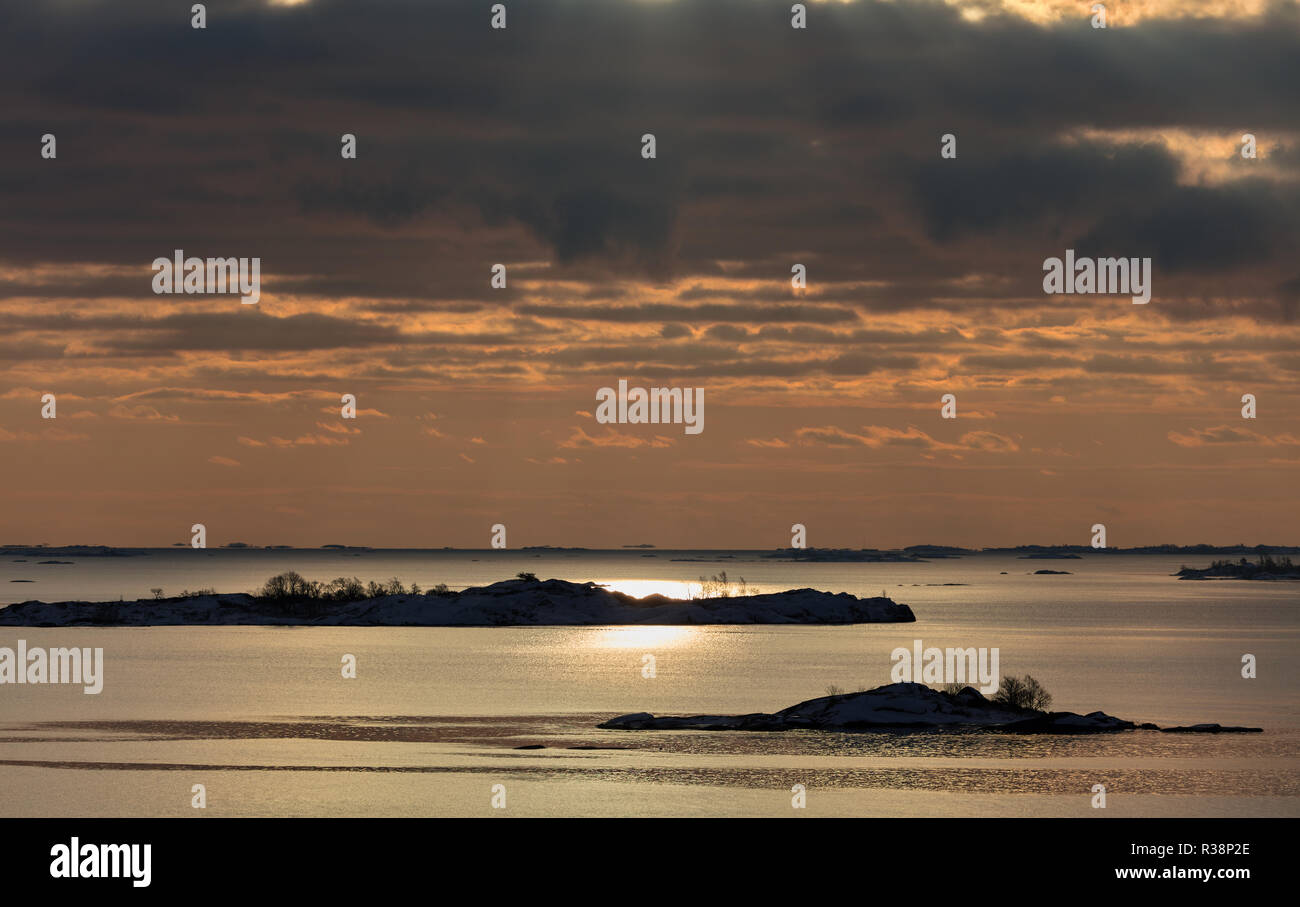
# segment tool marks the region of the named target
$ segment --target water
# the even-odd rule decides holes
[[[867,596],[885,591],[917,612],[917,623],[829,627],[746,626],[586,628],[3,628],[0,645],[91,645],[105,648],[106,686],[98,697],[64,686],[0,686],[0,815],[189,815],[192,784],[207,785],[210,815],[488,815],[492,784],[506,784],[510,815],[788,815],[793,783],[809,787],[809,813],[829,815],[1088,815],[1093,783],[1107,784],[1110,815],[1300,815],[1300,683],[1293,654],[1300,632],[1297,585],[1174,580],[1179,557],[1108,555],[1051,561],[984,555],[918,564],[798,564],[760,559],[755,552],[344,552],[167,550],[129,558],[0,558],[0,586],[12,599],[127,599],[202,587],[245,592],[284,568],[321,580],[343,575],[460,587],[487,583],[527,570],[540,576],[606,582],[634,593],[678,589],[721,570],[765,591],[806,586]],[[986,734],[617,732],[594,727],[605,718],[631,711],[678,714],[772,711],[825,693],[828,684],[848,690],[889,682],[890,652],[917,639],[934,646],[998,646],[1003,674],[1033,673],[1055,696],[1054,708],[1112,714],[1163,725],[1213,722],[1264,727],[1264,734],[1209,736],[1145,732],[1081,737]],[[1258,658],[1258,679],[1240,678],[1242,653]],[[358,679],[340,677],[342,655],[357,656]],[[657,677],[641,677],[645,654],[655,655]],[[1028,575],[1042,568],[1072,571],[1068,576]]]

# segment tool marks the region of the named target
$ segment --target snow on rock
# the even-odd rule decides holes
[[[823,697],[803,702],[777,712],[775,717],[785,722],[796,722],[815,727],[895,726],[921,726],[1001,725],[1026,717],[1020,711],[994,705],[975,689],[967,687],[954,696],[918,683],[894,683],[867,691]]]
[[[955,695],[915,683],[895,683],[865,691],[827,696],[806,701],[771,714],[763,713],[729,716],[656,717],[644,712],[616,717],[598,726],[607,729],[638,730],[721,730],[776,731],[802,729],[835,730],[860,730],[906,728],[980,728],[1025,733],[1086,733],[1131,730],[1140,726],[1098,711],[1083,715],[1067,712],[1045,712],[1004,706],[986,699],[979,691],[967,686]],[[1218,729],[1218,725],[1168,729],[1177,731]],[[1220,732],[1259,730],[1246,728],[1220,728]],[[1156,729],[1152,724],[1141,728]]]
[[[496,626],[543,625],[838,624],[915,621],[911,608],[885,597],[862,599],[849,594],[803,589],[738,597],[683,600],[654,595],[639,599],[592,583],[575,583],[562,580],[513,579],[462,591],[420,595],[393,595],[353,602],[267,600],[244,594],[225,594],[176,599],[97,603],[75,602],[48,603],[31,601],[0,608],[0,626],[146,626],[155,625]]]

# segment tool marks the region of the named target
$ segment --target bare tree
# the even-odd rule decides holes
[[[1045,711],[1050,708],[1053,696],[1034,678],[1027,674],[1022,678],[1011,676],[1003,677],[993,701],[1013,708]]]

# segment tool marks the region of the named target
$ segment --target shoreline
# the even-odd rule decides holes
[[[797,625],[841,625],[915,622],[912,609],[885,596],[866,598],[805,588],[772,593],[732,594],[729,588],[712,588],[714,594],[685,600],[655,594],[639,598],[592,583],[577,583],[556,579],[540,580],[530,574],[456,592],[443,587],[428,592],[406,591],[399,582],[390,591],[371,583],[370,594],[348,594],[362,589],[359,581],[310,584],[293,574],[304,590],[301,594],[207,594],[113,602],[22,602],[0,608],[0,626],[21,627],[214,626],[413,626],[438,627],[659,625],[664,626],[774,624]],[[268,581],[267,590],[284,588],[283,574]]]
[[[1070,555],[1174,555],[1197,556],[1224,555],[1300,555],[1300,545],[1218,545],[1200,544],[1094,548],[1088,545],[1028,545],[975,548],[922,544],[891,548],[778,547],[770,548],[723,547],[669,547],[646,545],[629,545],[606,548],[540,545],[511,548],[489,548],[448,546],[414,547],[359,546],[331,544],[317,546],[257,545],[236,542],[215,547],[193,548],[187,543],[175,543],[169,546],[146,546],[11,544],[0,545],[0,558],[60,556],[100,557],[137,556],[158,553],[200,552],[329,553],[354,554],[406,552],[413,553],[470,553],[504,557],[522,554],[626,554],[639,553],[649,555],[691,553],[751,554],[766,557],[804,561],[854,559],[868,560],[881,558],[900,563],[984,555],[1014,555],[1026,559],[1075,559]]]

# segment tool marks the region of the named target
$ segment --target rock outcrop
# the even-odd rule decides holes
[[[766,594],[683,600],[654,595],[639,599],[592,583],[575,583],[562,580],[514,579],[461,591],[419,595],[403,594],[343,602],[321,599],[273,599],[243,594],[200,595],[189,598],[106,603],[28,601],[0,609],[0,626],[314,625],[327,626],[449,626],[791,624],[846,624],[915,621],[911,608],[885,597],[861,598],[845,593],[831,593],[806,588]]]
[[[981,729],[1020,733],[1094,733],[1159,728],[1150,724],[1140,725],[1096,711],[1083,715],[1070,712],[1047,712],[1012,707],[987,699],[971,686],[953,694],[916,683],[895,683],[865,691],[827,696],[802,702],[774,713],[677,717],[659,717],[643,712],[620,716],[599,724],[600,728],[626,730],[716,730],[777,731],[807,729],[845,731],[904,729]],[[1198,725],[1190,727],[1166,729],[1171,732],[1257,732],[1261,729]]]

